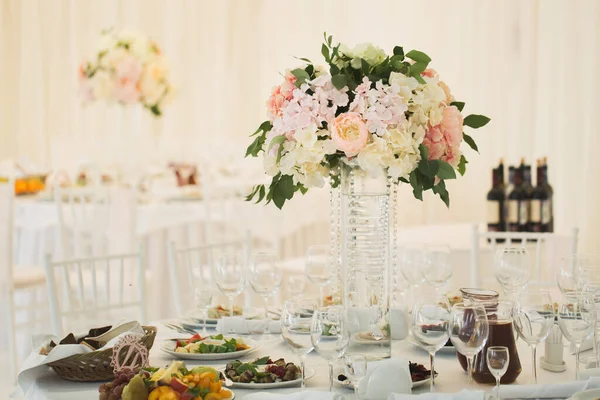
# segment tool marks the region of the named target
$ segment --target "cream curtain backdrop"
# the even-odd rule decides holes
[[[428,195],[423,204],[413,199],[408,186],[401,192],[402,224],[485,221],[485,196],[490,184],[490,169],[503,156],[505,163],[516,164],[522,156],[529,162],[546,155],[549,159],[550,178],[555,190],[556,229],[563,231],[579,225],[584,249],[594,250],[600,228],[600,189],[598,182],[600,138],[595,118],[600,111],[600,1],[594,0],[415,1],[305,0],[301,2],[276,0],[0,0],[0,75],[2,95],[0,106],[0,157],[26,157],[47,167],[72,167],[83,161],[145,163],[170,160],[195,160],[207,163],[238,163],[259,170],[260,161],[241,160],[250,134],[265,117],[264,102],[273,86],[281,80],[279,73],[299,63],[292,56],[320,59],[320,42],[324,31],[349,44],[371,41],[389,50],[397,44],[427,52],[433,59],[432,67],[439,71],[457,98],[467,103],[466,112],[490,115],[492,123],[474,134],[482,154],[466,149],[469,162],[467,176],[449,184],[452,204],[448,211],[440,200]],[[153,123],[148,113],[97,104],[81,106],[77,91],[77,67],[83,56],[91,52],[101,30],[109,27],[138,29],[156,39],[169,59],[178,92],[162,120]],[[155,130],[161,133],[156,139],[150,132]]]

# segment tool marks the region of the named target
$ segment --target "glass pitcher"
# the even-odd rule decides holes
[[[489,332],[488,339],[482,351],[475,356],[473,364],[473,379],[479,383],[488,383],[493,384],[496,382],[494,377],[489,371],[486,360],[487,348],[493,346],[504,346],[508,348],[510,357],[509,364],[507,371],[501,379],[501,384],[506,384],[513,383],[520,374],[522,370],[517,350],[515,334],[512,317],[513,303],[509,301],[499,300],[499,294],[493,290],[477,289],[460,289],[465,302],[473,301],[481,304],[485,307],[489,323]],[[461,354],[457,352],[457,357],[461,365],[466,372],[467,369],[467,362],[465,357]]]

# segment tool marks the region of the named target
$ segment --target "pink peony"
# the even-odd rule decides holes
[[[293,92],[295,88],[296,77],[292,74],[288,72],[285,77],[285,81],[279,86],[274,87],[270,97],[269,98],[266,103],[269,113],[272,118],[282,115],[281,109],[285,101],[290,101],[293,97]]]
[[[366,146],[369,136],[369,132],[366,123],[361,117],[359,113],[349,112],[340,115],[333,120],[329,126],[332,139],[337,148],[345,153],[347,157],[351,157],[355,156]]]
[[[456,169],[461,157],[460,146],[463,136],[462,130],[463,126],[463,118],[458,109],[454,106],[449,106],[444,108],[442,116],[442,122],[438,125],[428,128],[423,143],[428,148],[428,159],[432,160],[439,159],[447,162]]]
[[[441,125],[441,129],[446,140],[450,146],[459,146],[463,138],[463,118],[460,112],[456,106],[448,106],[444,108],[443,113]]]

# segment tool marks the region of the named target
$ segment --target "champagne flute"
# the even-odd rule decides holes
[[[596,322],[596,313],[592,297],[589,293],[576,291],[570,292],[564,295],[558,309],[558,322],[563,334],[576,348],[576,379],[579,379],[580,350],[582,343],[590,338],[594,330]]]
[[[521,293],[514,310],[514,321],[517,331],[521,337],[530,347],[532,351],[532,370],[533,384],[537,384],[537,359],[536,355],[537,345],[545,340],[548,336],[554,323],[555,316],[553,303],[548,291],[540,289],[530,289]]]
[[[529,257],[526,249],[522,247],[508,247],[497,250],[494,261],[494,273],[497,280],[502,287],[506,295],[510,298],[515,298],[518,292],[525,287],[529,279]]]
[[[305,368],[306,355],[312,351],[314,347],[312,342],[311,333],[312,319],[316,305],[313,299],[305,298],[295,298],[285,302],[281,318],[281,334],[289,348],[300,357],[302,378],[301,385],[301,389],[304,390]]]
[[[202,336],[207,337],[206,322],[208,315],[208,311],[212,305],[213,299],[213,291],[210,289],[198,287],[194,291],[194,297],[196,306],[201,310],[201,312],[203,323]]]
[[[330,306],[332,307],[321,308],[315,311],[313,315],[311,330],[311,340],[315,350],[328,361],[329,371],[329,391],[331,392],[333,388],[333,372],[334,362],[343,356],[348,346],[350,340],[350,336],[344,308],[340,306]]]
[[[345,374],[352,384],[354,389],[355,395],[357,399],[360,399],[359,388],[361,380],[366,376],[367,370],[367,360],[365,356],[361,354],[352,354],[344,356],[344,369]]]
[[[279,268],[277,255],[270,253],[257,253],[252,256],[249,271],[249,280],[253,290],[263,298],[264,302],[264,316],[266,323],[264,337],[269,338],[273,337],[269,327],[269,313],[268,302],[269,298],[277,292],[281,284],[282,278],[282,270]]]
[[[492,346],[487,349],[486,359],[487,365],[489,370],[496,380],[496,399],[500,400],[500,381],[502,377],[506,372],[508,368],[510,358],[508,348],[504,346]]]
[[[242,256],[236,252],[219,256],[213,266],[213,279],[221,292],[229,299],[230,317],[234,317],[234,298],[243,292],[246,281],[246,274],[245,267]],[[235,330],[232,328],[229,333],[235,333]]]
[[[434,369],[435,353],[445,345],[449,337],[449,330],[450,322],[452,318],[448,301],[446,296],[437,295],[422,299],[415,304],[412,314],[411,330],[415,339],[420,346],[430,354],[430,369],[431,373],[430,392],[434,391],[435,370]]]
[[[334,265],[333,254],[329,245],[313,245],[308,248],[305,272],[308,279],[314,284],[319,287],[319,304],[322,308],[324,305],[324,289],[333,279],[335,270]]]
[[[472,373],[474,356],[481,351],[487,341],[489,332],[489,324],[485,308],[479,304],[467,304],[463,302],[455,304],[452,308],[452,319],[450,323],[450,338],[457,351],[464,355],[467,359],[469,388],[473,386],[473,380]]]
[[[450,258],[450,247],[445,245],[443,246],[429,246],[425,253],[425,262],[422,271],[425,280],[437,290],[444,286],[451,278],[453,273]]]

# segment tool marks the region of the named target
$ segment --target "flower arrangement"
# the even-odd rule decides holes
[[[270,185],[256,185],[246,199],[251,200],[272,202],[280,209],[298,190],[303,194],[311,187],[323,187],[328,178],[334,188],[340,183],[339,167],[346,166],[359,169],[374,177],[385,172],[391,179],[411,184],[415,198],[422,200],[423,191],[432,189],[449,207],[449,197],[444,180],[456,178],[456,171],[465,174],[467,161],[460,147],[463,141],[477,151],[475,141],[463,131],[463,127],[479,128],[490,122],[488,117],[474,114],[463,117],[462,112],[465,103],[456,101],[448,87],[433,69],[428,68],[431,58],[417,49],[405,53],[402,47],[396,46],[391,56],[372,44],[360,44],[352,49],[340,44],[332,45],[332,37],[326,35],[321,52],[327,63],[327,68],[315,66],[309,59],[301,58],[305,65],[285,73],[284,82],[274,88],[267,102],[268,118],[251,136],[256,138],[247,149],[246,156],[257,157],[262,151],[265,171],[272,177]]]
[[[83,61],[79,69],[79,76],[80,88],[83,99],[87,102],[103,99],[124,104],[132,104],[139,103],[156,117],[161,116],[164,104],[173,90],[169,81],[167,63],[158,45],[147,37],[138,33],[130,32],[116,32],[109,30],[102,33],[100,43],[93,57]]]

